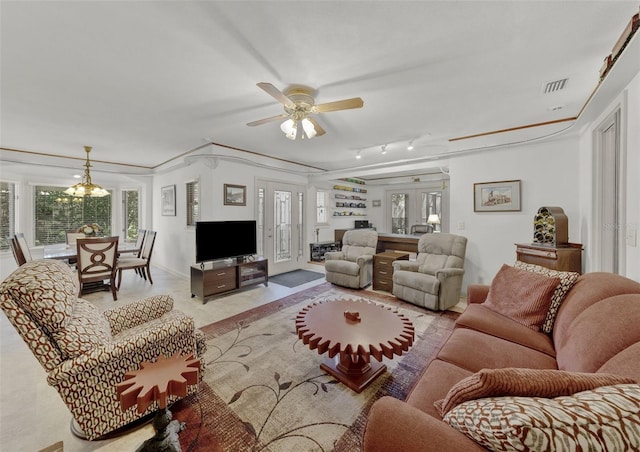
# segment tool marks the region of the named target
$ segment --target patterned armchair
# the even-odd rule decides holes
[[[13,272],[0,286],[0,307],[46,371],[48,384],[55,388],[71,412],[77,428],[89,439],[95,439],[155,411],[157,407],[155,403],[140,415],[134,407],[122,412],[116,392],[116,385],[123,380],[125,372],[137,369],[142,361],[155,361],[159,355],[169,356],[176,352],[193,353],[201,362],[203,375],[206,346],[203,333],[195,328],[193,319],[181,312],[173,309],[173,300],[165,295],[151,297],[102,312],[89,302],[78,297],[78,282],[72,270],[62,262],[51,260],[36,260],[26,263]],[[197,391],[197,387],[191,386],[190,393]]]

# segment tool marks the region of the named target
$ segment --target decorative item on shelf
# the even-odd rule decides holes
[[[77,232],[80,233],[84,233],[86,237],[95,237],[101,234],[102,234],[103,230],[97,223],[88,223],[78,228]]]
[[[568,218],[564,213],[562,208],[558,207],[541,207],[535,215],[533,224],[534,228],[533,233],[533,243],[538,244],[554,246],[568,246]]]
[[[92,183],[90,172],[90,168],[91,166],[89,156],[92,147],[88,146],[84,146],[86,153],[85,169],[82,181],[66,189],[64,192],[69,195],[77,197],[83,197],[86,195],[93,197],[101,197],[110,196],[109,192],[100,186]]]
[[[439,224],[440,226],[440,219],[438,215],[436,214],[430,214],[427,220],[427,224],[429,224],[433,226],[433,231],[435,232],[439,232],[438,227]]]

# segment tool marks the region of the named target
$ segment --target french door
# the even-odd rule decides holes
[[[385,230],[398,234],[410,234],[412,225],[420,225],[427,224],[430,215],[434,221],[434,214],[440,223],[433,224],[435,231],[448,231],[448,198],[446,189],[425,187],[419,188],[392,190],[387,190],[386,194],[388,210],[385,216]]]
[[[257,184],[258,214],[258,252],[269,260],[269,274],[277,274],[298,269],[304,261],[303,233],[304,229],[303,221],[304,215],[304,186],[274,181],[258,180]]]

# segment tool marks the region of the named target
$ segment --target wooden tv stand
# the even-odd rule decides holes
[[[263,284],[268,285],[268,259],[264,258],[257,258],[251,261],[247,261],[225,260],[205,263],[204,266],[197,264],[191,266],[191,288],[192,298],[198,296],[205,304],[207,298],[212,296],[226,294],[233,291],[254,285]]]

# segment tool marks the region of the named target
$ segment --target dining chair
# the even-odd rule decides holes
[[[85,238],[86,237],[84,233],[72,231],[66,231],[66,244],[72,247],[75,247],[77,239]]]
[[[13,238],[10,238],[12,252],[18,266],[20,266],[26,263],[26,260],[15,237],[11,237]]]
[[[122,257],[118,259],[117,269],[118,273],[118,279],[117,288],[120,288],[123,270],[132,269],[140,271],[143,278],[147,281],[147,276],[150,283],[153,284],[150,272],[150,263],[156,236],[156,231],[147,231],[145,237],[141,252],[139,257]]]
[[[28,262],[32,261],[32,256],[23,233],[17,233],[13,236],[24,258],[25,262]]]
[[[85,238],[76,240],[77,252],[77,270],[79,281],[79,295],[99,290],[111,290],[114,301],[117,299],[115,279],[117,268],[117,251],[119,236],[114,237],[94,238]],[[110,282],[107,284],[103,283],[106,279]]]

